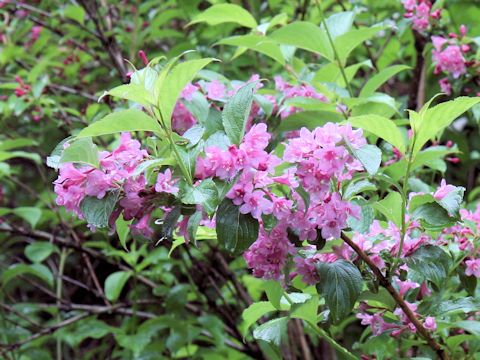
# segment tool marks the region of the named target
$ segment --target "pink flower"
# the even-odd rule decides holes
[[[262,214],[270,214],[272,211],[272,203],[264,197],[264,193],[260,190],[256,190],[248,193],[247,192],[243,198],[244,203],[240,206],[239,211],[243,214],[251,213],[252,216],[257,219],[261,219],[260,218]]]
[[[466,61],[463,55],[461,47],[455,44],[455,40],[449,40],[442,37],[432,36],[432,41],[434,48],[432,51],[432,61],[436,64],[435,73],[446,72],[451,74],[455,79],[466,73]],[[453,41],[453,43],[449,42]]]
[[[288,238],[285,226],[279,225],[268,234],[262,227],[260,230],[258,238],[243,255],[248,267],[252,269],[254,276],[266,279],[279,279],[281,276],[282,270],[286,263],[287,257],[289,255],[293,255],[294,251],[294,246],[290,242]]]
[[[294,260],[296,268],[296,273],[302,276],[302,280],[309,285],[314,285],[320,281],[320,279],[316,270],[315,264],[320,260],[314,257],[309,257],[305,258],[301,257],[295,257]]]
[[[452,185],[447,185],[445,179],[443,179],[442,178],[440,187],[435,191],[434,195],[433,195],[435,199],[439,201],[443,199],[451,192],[456,190],[456,187]]]
[[[213,80],[205,85],[205,88],[207,93],[207,97],[212,100],[218,101],[224,99],[226,91],[226,86],[218,80]]]
[[[94,196],[99,199],[103,198],[108,190],[112,188],[112,182],[109,176],[105,173],[99,170],[95,169],[87,174],[86,179],[85,193],[89,196]]]
[[[420,286],[418,283],[406,280],[407,281],[402,281],[398,279],[397,278],[396,282],[399,287],[399,294],[402,296],[404,296],[408,290],[413,289],[420,287]]]
[[[159,173],[157,177],[157,180],[155,186],[155,191],[158,192],[162,192],[167,193],[174,194],[178,193],[179,189],[175,184],[176,181],[172,180],[172,173],[170,169],[168,169],[163,173]]]
[[[139,56],[142,61],[142,63],[146,66],[147,66],[149,62],[145,52],[143,50],[139,50],[138,53]]]
[[[195,85],[193,85],[190,83],[188,84],[187,84],[183,90],[182,89],[181,96],[182,98],[188,101],[190,101],[193,99],[193,95],[198,89],[199,88]]]
[[[149,227],[150,214],[145,214],[147,215],[142,216],[139,221],[138,221],[132,225],[131,226],[132,233],[137,235],[141,235],[146,238],[149,239],[153,237],[154,233],[150,226]]]
[[[423,2],[417,6],[416,9],[415,15],[413,17],[413,24],[412,28],[418,31],[422,31],[426,30],[429,26],[429,21],[431,5],[425,2]]]
[[[476,278],[480,278],[480,258],[475,259],[467,260],[465,261],[466,267],[465,274],[468,276],[475,276]]]
[[[439,84],[442,92],[443,92],[448,95],[451,95],[452,91],[452,87],[449,81],[448,77],[446,77],[439,80]]]
[[[44,27],[40,26],[36,25],[38,26],[33,26],[31,30],[31,40],[32,44],[38,39],[43,28]]]
[[[183,135],[183,133],[197,123],[194,117],[182,102],[178,101],[175,106],[173,111],[172,118],[172,129],[180,135]]]
[[[429,316],[427,317],[426,317],[424,322],[423,324],[425,328],[429,330],[434,331],[437,329],[437,325],[434,317],[430,316]]]

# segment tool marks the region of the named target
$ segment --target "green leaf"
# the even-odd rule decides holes
[[[320,278],[320,282],[317,286],[320,292],[324,295],[326,304],[329,308],[331,316],[334,322],[338,322],[347,316],[351,312],[356,301],[362,289],[362,276],[358,269],[350,262],[344,260],[341,260],[331,263],[318,262],[316,266]]]
[[[107,277],[105,281],[104,288],[106,298],[110,301],[116,301],[120,295],[121,292],[126,283],[132,275],[132,271],[119,271],[111,274]]]
[[[60,158],[59,163],[78,163],[90,165],[97,168],[99,167],[98,149],[92,140],[90,136],[85,138],[81,138],[70,143],[68,147],[64,149],[62,153]]]
[[[236,46],[253,50],[268,56],[284,66],[285,60],[281,50],[278,44],[274,42],[270,39],[264,36],[252,34],[247,35],[243,35],[231,37],[220,40],[217,44],[220,45],[227,45]]]
[[[97,228],[104,228],[109,226],[109,219],[115,207],[119,197],[119,192],[115,191],[110,191],[103,199],[99,199],[95,197],[87,196],[83,199],[80,205],[80,208],[85,219],[89,224],[94,226]]]
[[[443,227],[449,225],[453,225],[454,221],[448,214],[446,210],[442,207],[436,203],[426,203],[416,208],[411,215],[413,219],[418,220],[422,220],[428,224],[435,227]]]
[[[377,74],[370,78],[364,86],[361,91],[359,97],[367,97],[374,94],[374,93],[381,85],[400,72],[412,68],[405,65],[395,65],[383,69]]]
[[[450,256],[438,246],[427,245],[421,247],[410,256],[407,259],[407,264],[409,268],[409,274],[412,278],[413,281],[420,283],[426,280],[429,280],[439,287],[441,287],[449,273],[452,262],[452,260]]]
[[[155,104],[154,98],[151,94],[143,85],[132,83],[129,84],[121,85],[104,93],[104,94],[99,100],[104,96],[108,95],[135,102],[147,108],[151,105]]]
[[[215,146],[221,149],[226,150],[227,150],[230,145],[232,145],[232,144],[230,140],[223,130],[213,133],[205,142],[205,149],[212,146]]]
[[[291,317],[301,319],[313,324],[316,325],[317,314],[319,305],[319,299],[317,295],[308,299],[303,303],[293,303],[291,311]]]
[[[169,158],[162,158],[147,160],[140,163],[135,169],[132,175],[137,176],[143,173],[152,167],[156,167],[160,168],[161,166],[168,165],[175,165],[175,159],[171,157],[167,157]]]
[[[12,213],[28,222],[33,229],[37,224],[41,217],[42,213],[41,209],[40,209],[36,207],[18,207],[14,209],[13,208]]]
[[[192,95],[192,99],[188,101],[182,101],[186,107],[192,114],[195,119],[202,125],[206,125],[208,117],[210,113],[210,105],[204,95],[197,91]]]
[[[195,242],[196,240],[197,231],[200,223],[202,219],[202,215],[201,211],[197,211],[192,215],[190,216],[187,225],[187,231],[190,240]]]
[[[212,58],[203,58],[205,59],[200,59],[185,61],[174,66],[168,73],[164,81],[159,82],[156,89],[158,93],[158,97],[157,102],[159,106],[164,124],[168,129],[171,129],[171,119],[173,110],[180,95],[185,86],[192,81],[198,72],[212,61],[215,60]]]
[[[277,310],[269,301],[261,301],[257,302],[251,304],[248,308],[243,311],[242,316],[243,322],[241,326],[242,336],[245,337],[250,327],[256,323],[260,318],[266,314]]]
[[[130,225],[132,222],[132,220],[128,221],[124,220],[123,216],[119,216],[116,221],[115,224],[116,231],[119,239],[120,243],[124,249],[128,252],[128,248],[126,244],[130,231]]]
[[[360,193],[367,191],[373,191],[377,190],[377,186],[368,180],[364,179],[358,181],[354,182],[353,181],[349,183],[343,194],[343,198],[347,200],[351,199],[354,196]]]
[[[54,281],[53,275],[49,269],[45,266],[41,264],[34,264],[30,265],[24,264],[15,264],[3,272],[1,277],[3,286],[4,286],[12,280],[17,277],[23,275],[29,274],[37,277],[42,280],[49,285],[53,287]]]
[[[200,141],[196,146],[188,148],[184,146],[180,146],[176,144],[172,144],[175,146],[178,153],[180,157],[179,161],[183,162],[184,167],[189,174],[183,174],[184,176],[188,176],[188,178],[192,179],[195,172],[195,167],[196,161],[198,157],[203,146],[203,141]]]
[[[405,143],[404,138],[402,134],[395,123],[391,120],[387,118],[381,116],[375,115],[364,115],[362,116],[352,117],[347,120],[353,127],[357,127],[367,131],[383,139],[397,148],[401,153],[405,154]]]
[[[84,23],[85,14],[85,10],[81,6],[69,5],[67,6],[66,6],[63,13],[65,17],[73,20],[83,25]]]
[[[410,213],[412,213],[419,207],[425,204],[435,202],[435,200],[432,194],[428,193],[424,194],[416,194],[410,197],[408,204],[408,209]]]
[[[247,249],[258,237],[259,226],[258,221],[249,214],[243,214],[239,212],[239,207],[234,205],[229,199],[224,199],[217,209],[216,218],[216,230],[219,243],[225,247],[229,251],[233,253],[240,253]]]
[[[258,83],[253,82],[245,85],[238,90],[227,102],[222,113],[222,122],[224,126],[226,134],[233,144],[240,144],[243,138],[247,121],[250,114],[252,104],[254,95],[254,89]]]
[[[391,221],[400,228],[402,222],[401,217],[401,212],[402,196],[397,192],[390,192],[385,198],[378,202],[372,205],[374,208],[385,216],[387,220]]]
[[[374,145],[367,144],[358,149],[351,147],[351,150],[353,154],[362,164],[366,170],[370,175],[375,175],[380,167],[382,153],[380,149]]]
[[[247,10],[240,6],[235,4],[217,4],[208,8],[204,11],[196,16],[187,26],[198,23],[204,22],[209,25],[213,26],[225,23],[235,23],[248,28],[254,28],[258,25],[255,19]]]
[[[273,32],[269,37],[280,43],[293,46],[298,48],[316,53],[323,56],[329,60],[333,60],[333,51],[331,47],[326,33],[324,30],[310,22],[296,21],[281,28]]]
[[[49,242],[35,242],[28,245],[25,249],[25,255],[30,261],[35,263],[39,263],[43,261],[50,256],[55,249],[54,245]]]
[[[4,161],[13,158],[23,158],[31,160],[39,164],[41,163],[41,157],[36,153],[29,152],[23,151],[0,151],[0,161]]]
[[[462,203],[465,190],[465,187],[455,187],[455,189],[450,191],[447,195],[440,200],[435,201],[446,210],[449,216],[454,216],[458,215],[459,210]]]
[[[434,309],[436,314],[443,316],[447,314],[460,313],[467,313],[477,311],[480,306],[480,300],[474,298],[470,296],[470,297],[456,299],[454,300],[449,300],[441,302],[438,306]]]
[[[458,152],[455,147],[451,148],[447,148],[446,146],[433,146],[419,152],[416,156],[414,160],[411,165],[411,171],[426,166],[432,168],[435,163],[443,159],[446,155]],[[392,164],[385,168],[385,173],[390,176],[392,180],[397,181],[405,175],[405,170],[407,162],[403,157],[401,160]]]
[[[187,139],[190,143],[189,145],[190,147],[198,144],[202,137],[205,131],[204,127],[200,125],[194,125],[185,132],[182,136],[183,138]]]
[[[217,188],[215,184],[212,179],[204,179],[199,185],[193,186],[187,185],[183,190],[183,194],[181,198],[182,202],[186,204],[195,204],[202,205],[208,214],[213,214],[215,210],[218,203],[218,193]]]
[[[338,54],[341,63],[345,64],[347,59],[349,55],[354,49],[365,41],[370,39],[376,34],[380,31],[386,29],[386,26],[373,26],[373,27],[357,29],[352,30],[342,35],[337,37],[334,44]]]
[[[278,281],[274,280],[269,280],[264,282],[264,287],[267,297],[270,302],[276,309],[280,310],[280,301],[282,297],[284,291],[282,287]]]
[[[353,24],[355,13],[352,11],[345,11],[343,12],[335,13],[327,18],[326,21],[329,32],[334,41],[337,37],[346,33],[350,30]],[[323,30],[323,25],[322,28]]]
[[[110,326],[105,323],[94,318],[87,318],[77,322],[65,328],[60,329],[56,332],[56,336],[66,343],[72,347],[77,347],[84,340],[88,338],[99,339],[103,338],[108,334],[114,332],[116,329]]]
[[[287,325],[288,321],[288,317],[282,317],[275,319],[271,320],[261,325],[255,329],[253,333],[253,337],[258,340],[263,340],[269,343],[275,344],[276,346],[280,346],[282,338],[286,336]]]
[[[35,140],[26,138],[17,138],[15,139],[11,139],[1,140],[0,143],[0,151],[5,151],[15,149],[37,145],[37,143]]]
[[[350,215],[347,219],[347,224],[353,231],[361,233],[367,233],[369,230],[372,223],[374,219],[374,211],[372,207],[368,205],[359,205],[361,210],[360,215],[358,219]]]
[[[277,129],[278,132],[282,132],[296,130],[305,127],[311,130],[315,129],[317,127],[325,125],[328,122],[339,122],[345,119],[341,114],[337,112],[323,111],[300,111],[292,114],[281,121]]]
[[[93,123],[81,131],[76,137],[90,137],[116,133],[123,132],[148,131],[160,134],[164,133],[157,121],[138,109],[128,109],[114,112]]]
[[[457,327],[465,330],[475,335],[480,336],[480,321],[469,320],[465,320],[463,321],[459,321],[453,324],[454,327]]]
[[[410,112],[411,122],[412,123],[415,135],[415,143],[412,151],[414,156],[418,153],[426,142],[434,137],[438,133],[448,126],[457,118],[469,109],[480,102],[480,97],[459,97],[454,100],[448,101],[435,106],[433,108],[429,108],[427,103],[420,113]]]

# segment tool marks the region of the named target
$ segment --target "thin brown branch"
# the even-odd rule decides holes
[[[355,243],[346,234],[342,233],[341,237],[344,242],[348,244],[367,265],[372,271],[378,280],[381,286],[385,288],[391,295],[395,301],[415,327],[420,335],[424,338],[432,349],[436,352],[440,359],[446,360],[450,358],[448,355],[439,343],[438,344],[431,334],[423,325],[408,306],[403,298],[395,289],[392,285],[389,279],[384,276],[381,271],[364,251]]]

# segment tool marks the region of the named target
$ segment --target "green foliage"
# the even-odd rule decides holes
[[[161,133],[162,131],[159,124],[152,118],[143,112],[136,109],[130,109],[126,110],[122,110],[108,115],[87,127],[80,132],[76,137],[89,137],[131,131],[149,131],[157,133]]]
[[[242,140],[245,133],[246,124],[249,116],[253,100],[253,90],[256,86],[256,82],[254,82],[244,86],[238,90],[234,96],[226,103],[224,111],[222,113],[222,122],[226,133],[231,142],[238,145]]]
[[[234,205],[229,199],[225,199],[220,204],[216,213],[216,230],[219,242],[226,250],[232,253],[240,253],[246,249],[257,239],[259,228],[258,221],[253,218],[250,214],[243,214],[239,212],[239,207]]]
[[[89,196],[85,197],[80,206],[81,209],[86,221],[91,225],[98,228],[103,228],[108,227],[109,223],[109,219],[114,209],[119,197],[119,193],[115,191],[110,191],[104,198],[100,199],[93,197]]]
[[[105,295],[109,301],[116,301],[120,295],[121,292],[127,282],[132,275],[131,271],[119,271],[109,275],[105,281],[104,290],[105,288]]]
[[[362,288],[362,276],[356,267],[350,262],[343,260],[339,260],[332,263],[325,263],[319,262],[316,266],[318,274],[322,280],[318,286],[320,293],[325,296],[325,301],[330,311],[330,316],[333,322],[337,323],[346,317],[352,310]]]
[[[113,0],[105,7],[89,6],[85,1],[63,4],[47,1],[30,3],[6,1],[2,6],[3,21],[0,25],[0,250],[1,313],[0,318],[0,357],[16,359],[84,358],[153,359],[274,359],[315,356],[354,358],[363,355],[386,359],[413,354],[418,358],[433,358],[437,356],[419,334],[405,331],[396,338],[386,333],[375,335],[351,314],[365,305],[368,314],[380,315],[390,325],[398,323],[398,304],[367,265],[339,239],[322,239],[318,228],[315,241],[289,230],[290,242],[302,250],[285,256],[285,267],[278,280],[258,280],[249,274],[241,255],[258,237],[261,225],[266,233],[281,223],[271,214],[262,214],[261,221],[242,213],[226,195],[238,179],[198,178],[196,171],[209,146],[224,149],[240,144],[250,125],[265,122],[272,137],[267,151],[282,158],[285,139],[304,127],[312,130],[329,122],[344,123],[363,130],[369,144],[357,150],[344,138],[348,152],[364,166],[364,172],[324,185],[358,206],[358,213],[347,214],[346,232],[366,237],[360,247],[379,264],[384,262],[383,275],[398,290],[400,279],[423,284],[422,289],[410,289],[401,296],[417,306],[417,316],[424,324],[428,316],[436,316],[437,330],[430,330],[433,339],[455,359],[470,358],[480,351],[477,277],[468,274],[467,262],[475,258],[479,245],[474,222],[466,219],[462,207],[475,210],[480,189],[476,175],[479,157],[479,97],[459,96],[479,93],[474,63],[478,60],[478,8],[466,2],[434,2],[433,9],[442,8],[442,18],[420,33],[411,31],[411,21],[398,1],[328,1],[319,3],[304,1],[145,1],[134,4]],[[82,220],[64,211],[51,188],[61,164],[72,163],[76,169],[103,167],[102,150],[114,150],[121,132],[132,132],[149,154],[132,174],[147,184],[145,192],[132,190],[132,200],[151,204],[148,221],[154,233],[148,241],[139,232],[139,216],[118,216],[125,192],[109,191],[102,199],[86,196],[81,205]],[[458,24],[466,24],[469,31],[457,40],[472,49],[461,54],[473,64],[461,77],[433,73],[437,65],[431,55],[431,36],[458,32]],[[257,189],[280,197],[296,193],[313,216],[324,209],[309,209],[317,195],[301,187],[266,185]],[[325,96],[320,99],[277,92],[273,80],[277,74],[294,87],[306,86]],[[295,262],[305,253],[315,258],[317,284],[307,285]],[[154,192],[157,174],[171,169],[180,192],[172,194]],[[230,95],[211,102],[207,83],[217,79]],[[376,244],[397,241],[403,255],[375,250]],[[175,128],[179,108],[195,125],[184,131]],[[440,77],[450,81],[452,95],[437,97]],[[440,198],[433,196],[441,179],[456,185]],[[181,91],[192,81],[198,86],[188,101]],[[332,252],[346,257],[330,263],[322,256]],[[472,229],[474,235],[455,233],[453,226]],[[292,164],[282,164],[274,170],[277,177]],[[110,181],[120,188],[123,174]],[[262,81],[247,81],[256,72]],[[292,110],[287,117],[279,116],[282,110]],[[373,220],[378,234],[370,235]],[[425,286],[432,294],[424,297]],[[54,186],[68,186],[65,180]]]
[[[440,287],[449,273],[452,261],[449,255],[445,253],[442,249],[436,246],[427,245],[421,247],[411,256],[407,262],[414,280],[420,282],[426,280],[430,281]]]

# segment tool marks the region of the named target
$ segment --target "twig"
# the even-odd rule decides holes
[[[98,98],[95,96],[85,92],[72,88],[62,85],[53,84],[49,84],[48,87],[51,88],[55,89],[71,94],[83,97],[89,100],[93,101],[97,101]]]
[[[3,348],[2,355],[7,352],[18,348],[25,344],[35,340],[39,338],[53,333],[57,330],[64,327],[86,318],[87,317],[92,315],[88,313],[84,313],[86,314],[81,314],[73,317],[64,321],[58,323],[50,327],[44,329],[30,336],[23,340],[13,344],[0,344],[0,348]]]
[[[378,280],[381,286],[385,288],[391,295],[395,301],[415,327],[420,335],[424,338],[432,349],[436,352],[440,359],[445,360],[449,359],[448,355],[440,345],[433,338],[428,330],[423,325],[408,306],[402,297],[393,287],[390,281],[382,274],[381,270],[377,267],[366,253],[356,244],[346,234],[342,233],[341,237],[343,241],[349,245],[368,266],[372,271]]]
[[[22,313],[18,311],[14,308],[13,307],[3,303],[0,303],[0,307],[1,307],[7,311],[13,313],[20,318],[26,321],[30,324],[38,329],[41,329],[41,326],[36,322],[27,316],[23,315]]]
[[[426,42],[424,37],[420,34],[414,30],[414,44],[416,51],[416,65],[413,71],[413,77],[409,94],[408,105],[408,109],[418,109],[419,102],[417,98],[420,90],[422,78],[422,70],[424,66],[425,60],[423,56],[423,52],[425,47]]]

